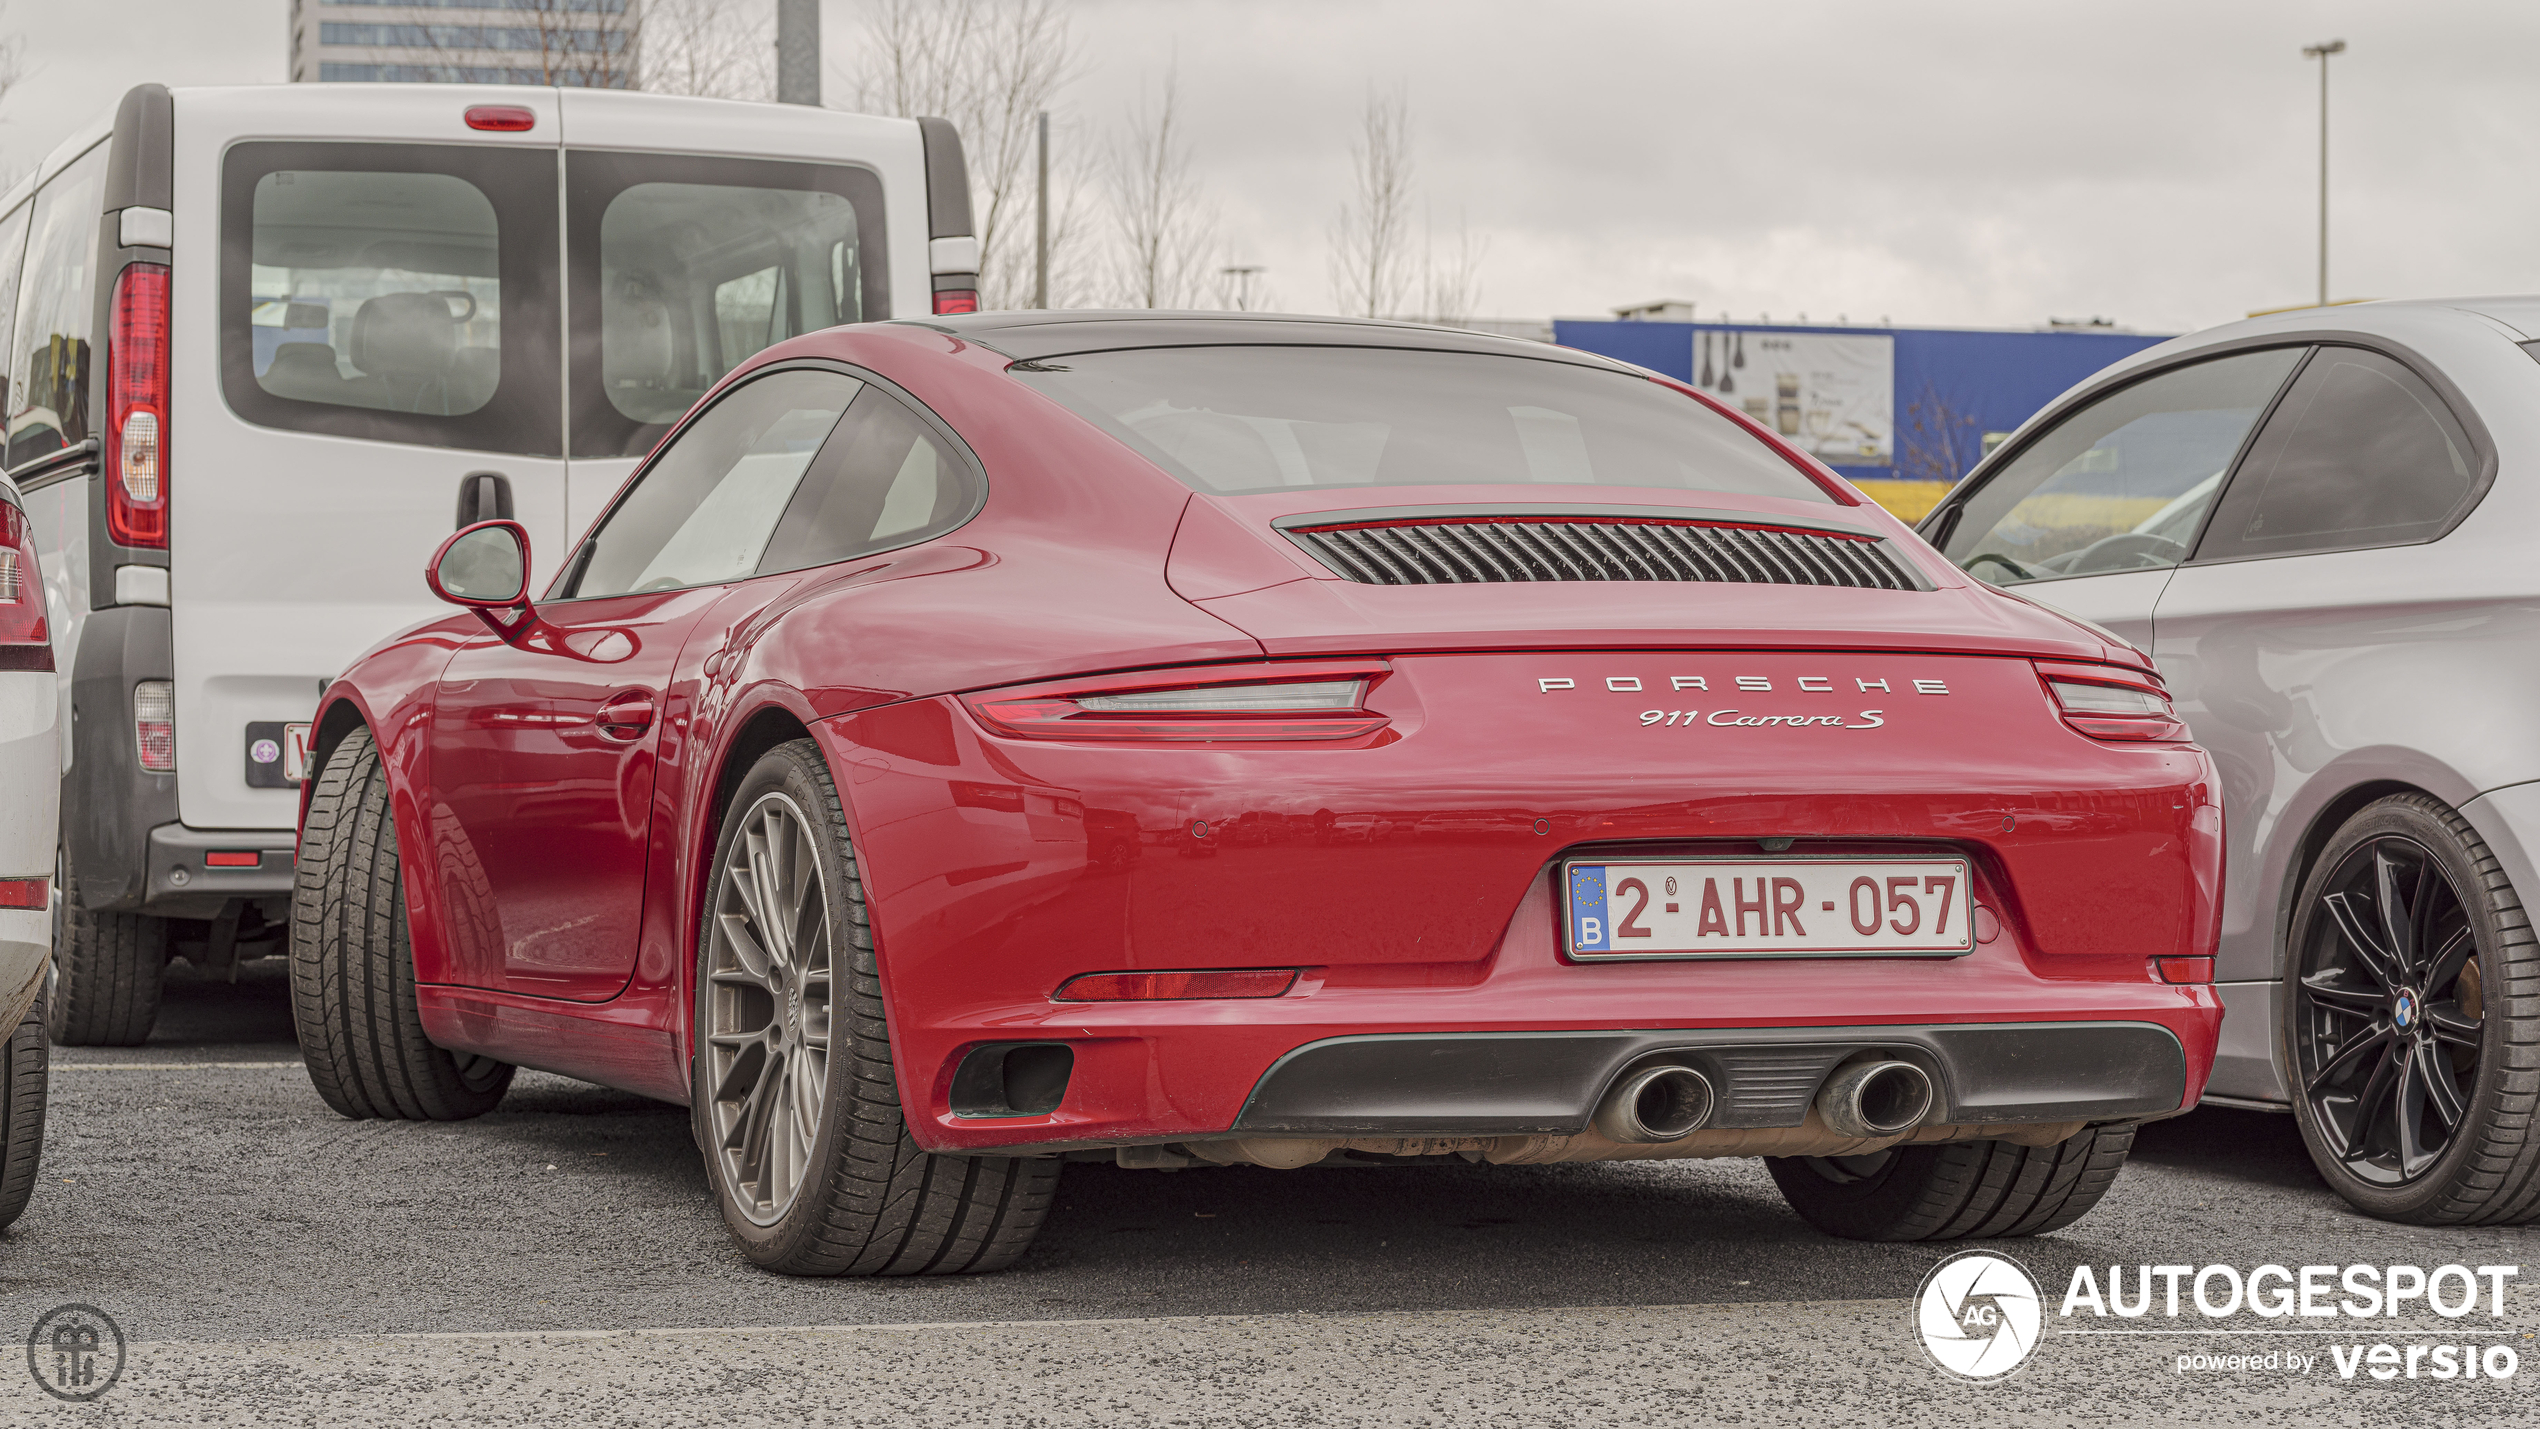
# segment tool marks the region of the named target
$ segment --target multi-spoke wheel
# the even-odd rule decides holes
[[[901,1274],[975,1272],[1002,1268],[1024,1252],[1046,1212],[1061,1163],[1050,1160],[926,1154],[910,1137],[899,1103],[872,933],[839,797],[816,745],[804,738],[770,749],[738,782],[720,827],[698,938],[692,1102],[698,1135],[727,1225],[754,1262],[793,1274]]]
[[[830,905],[809,821],[800,807],[783,791],[775,789],[741,814],[720,867],[706,930],[703,1052],[711,1146],[739,1213],[758,1226],[772,1225],[792,1205],[809,1163],[828,1086],[832,983]]]
[[[2296,904],[2283,1029],[2295,1111],[2312,1156],[2331,1186],[2368,1213],[2432,1225],[2517,1220],[2540,1210],[2540,1122],[2532,1108],[2540,1070],[2532,1045],[2532,979],[2540,964],[2527,918],[2490,852],[2464,818],[2426,795],[2385,798],[2359,812],[2324,848]]]

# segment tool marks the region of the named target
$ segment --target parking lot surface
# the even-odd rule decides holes
[[[1947,1247],[1836,1242],[1798,1221],[1756,1161],[1277,1172],[1252,1168],[1165,1173],[1072,1165],[1047,1230],[1019,1267],[997,1276],[879,1281],[782,1279],[751,1268],[726,1242],[680,1109],[557,1077],[524,1073],[496,1113],[452,1126],[345,1122],[319,1103],[298,1065],[277,963],[259,962],[232,984],[175,970],[157,1033],[146,1048],[58,1048],[43,1181],[26,1216],[0,1240],[0,1320],[21,1325],[70,1300],[110,1312],[132,1344],[122,1381],[86,1413],[102,1422],[410,1422],[432,1419],[1009,1424],[1656,1424],[1729,1419],[1826,1423],[2426,1422],[2528,1417],[2523,1383],[2540,1369],[2530,1324],[2503,1327],[2531,1364],[2516,1379],[2438,1385],[2271,1372],[2180,1374],[2174,1353],[2249,1349],[2225,1338],[2050,1337],[2013,1382],[1980,1389],[1942,1379],[1916,1344],[1907,1303]],[[2053,1237],[1995,1243],[2056,1297],[2078,1264],[2528,1264],[2530,1229],[2427,1230],[2366,1220],[2321,1187],[2287,1118],[2210,1109],[2147,1129],[2123,1180],[2092,1215]],[[0,1391],[0,1420],[62,1411],[13,1370]],[[2442,1336],[2434,1322],[2373,1333]]]

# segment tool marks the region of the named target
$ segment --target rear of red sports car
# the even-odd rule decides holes
[[[2209,988],[2221,855],[2215,782],[2142,654],[2089,627],[1965,579],[1885,514],[1745,419],[1649,375],[1560,349],[1378,324],[1002,316],[955,320],[893,342],[924,355],[897,374],[981,454],[988,506],[948,543],[975,554],[864,604],[887,617],[837,637],[831,655],[894,673],[816,729],[847,810],[891,1017],[891,1052],[911,1133],[930,1152],[1113,1157],[1126,1166],[1302,1165],[1431,1155],[1494,1163],[1765,1154],[1796,1209],[1831,1232],[1882,1238],[2018,1233],[2067,1223],[2105,1189],[2137,1124],[2195,1104],[2220,1019]]]

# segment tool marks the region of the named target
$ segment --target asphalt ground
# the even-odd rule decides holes
[[[2020,1373],[1995,1386],[1964,1386],[1932,1368],[1913,1333],[1912,1297],[1948,1247],[1857,1244],[1822,1237],[1786,1210],[1759,1161],[1169,1173],[1071,1165],[1049,1225],[1021,1265],[1000,1275],[879,1281],[782,1279],[752,1268],[726,1241],[680,1109],[554,1076],[524,1072],[496,1113],[454,1126],[345,1122],[319,1103],[298,1065],[277,963],[260,962],[233,984],[175,969],[157,1032],[143,1049],[57,1048],[43,1177],[27,1214],[0,1239],[0,1326],[26,1325],[65,1301],[104,1308],[131,1342],[121,1380],[93,1405],[56,1404],[0,1361],[0,1423],[789,1423],[1057,1425],[1884,1423],[2462,1423],[2539,1418],[2523,1390],[2540,1372],[2540,1285],[2515,1283],[2502,1320],[2414,1315],[2294,1338],[2268,1320],[2056,1321]],[[2053,1236],[1988,1244],[2031,1270],[2052,1306],[2079,1265],[2527,1264],[2533,1230],[2397,1227],[2358,1216],[2319,1184],[2288,1118],[2210,1108],[2146,1129],[2119,1184],[2089,1217]],[[2514,1345],[2531,1365],[2507,1380],[2340,1378],[2323,1348],[2380,1342]],[[2179,1354],[2314,1354],[2313,1366],[2179,1371]],[[2162,1334],[2079,1336],[2092,1323]]]

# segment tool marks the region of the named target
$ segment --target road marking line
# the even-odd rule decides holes
[[[194,1069],[305,1068],[305,1062],[298,1060],[263,1060],[259,1061],[177,1061],[153,1063],[94,1063],[51,1061],[48,1070],[61,1071],[161,1071]]]

